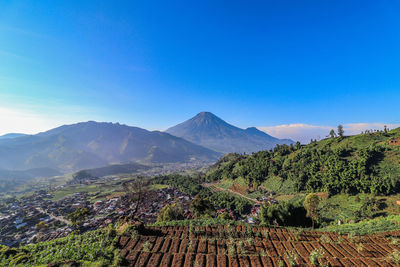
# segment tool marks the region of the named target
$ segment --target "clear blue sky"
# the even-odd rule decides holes
[[[29,111],[43,119],[49,118],[60,123],[91,119],[125,123],[151,129],[164,129],[205,110],[209,111],[241,127],[304,123],[316,125],[336,125],[340,123],[379,122],[400,123],[400,5],[398,1],[213,1],[0,1],[0,116],[6,116],[7,112]]]

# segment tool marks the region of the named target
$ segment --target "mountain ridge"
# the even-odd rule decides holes
[[[290,144],[295,142],[288,139],[280,139],[273,137],[262,131],[261,131],[254,127],[250,127],[246,129],[242,129],[228,123],[210,112],[200,112],[195,116],[164,131],[176,136],[181,137],[189,141],[216,151],[224,153],[238,152],[239,153],[250,153],[272,148],[279,144]]]
[[[18,133],[8,133],[0,136],[0,140],[9,139],[21,137],[25,136],[28,134]]]
[[[18,138],[0,140],[0,168],[18,170],[49,167],[68,172],[91,168],[101,167],[112,164],[135,162],[163,163],[178,162],[189,162],[198,160],[211,161],[216,160],[220,155],[219,153],[192,143],[184,139],[159,131],[148,131],[144,129],[120,124],[89,121],[62,126],[34,135],[25,136]]]

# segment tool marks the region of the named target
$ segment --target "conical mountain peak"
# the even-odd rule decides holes
[[[273,137],[253,127],[245,130],[232,125],[226,122],[212,113],[210,112],[201,112],[192,118],[186,121],[168,129],[167,132],[173,135],[177,136],[219,152],[227,153],[232,152],[237,152],[241,153],[246,152],[253,152],[268,149],[273,147],[277,144],[282,144],[281,140]]]

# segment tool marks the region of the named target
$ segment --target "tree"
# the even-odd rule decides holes
[[[35,229],[40,231],[45,230],[47,230],[49,227],[49,225],[42,221],[41,221],[35,225]]]
[[[360,209],[355,212],[355,217],[359,220],[366,218],[373,218],[373,216],[378,210],[379,212],[379,207],[380,205],[378,201],[373,197],[369,198],[368,196],[366,197],[365,197],[360,208]]]
[[[266,205],[262,207],[259,216],[260,221],[264,224],[269,225],[277,224],[283,226],[308,226],[312,223],[310,221],[306,216],[306,211],[303,206],[303,201],[299,201],[295,200],[297,201],[292,201],[282,202],[275,204]]]
[[[340,138],[343,138],[344,134],[343,126],[342,125],[338,125],[337,132]]]
[[[78,208],[73,212],[67,215],[66,218],[72,222],[72,224],[77,225],[79,226],[85,219],[89,213],[88,209],[87,208],[81,209],[83,208]]]
[[[310,193],[305,199],[303,205],[307,212],[307,217],[309,217],[312,221],[312,228],[314,228],[314,223],[318,218],[319,214],[318,213],[318,209],[319,203],[320,201],[318,196],[314,193]]]
[[[295,149],[297,150],[301,148],[301,144],[298,140],[295,145]],[[312,141],[311,140],[311,142],[312,142]]]
[[[176,220],[180,220],[184,218],[183,215],[183,210],[181,205],[177,203],[176,203],[169,205],[170,204],[165,205],[161,210],[157,218],[157,222],[170,221]]]
[[[201,198],[198,194],[192,201],[190,205],[190,210],[192,211],[193,215],[195,218],[206,217],[211,217],[215,214],[215,209],[213,205],[209,199],[207,198]]]
[[[144,201],[149,190],[149,181],[144,178],[140,177],[136,179],[136,180],[128,182],[123,183],[122,187],[125,192],[129,202],[134,206],[129,215],[130,218],[136,217],[135,216],[140,206]]]
[[[337,135],[336,134],[334,130],[332,128],[329,134],[330,137],[333,138]]]
[[[384,125],[384,132],[387,133],[388,131],[388,129],[386,125]]]

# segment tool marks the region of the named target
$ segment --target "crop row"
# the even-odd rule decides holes
[[[212,237],[220,239],[237,238],[253,238],[257,240],[286,241],[318,241],[325,238],[333,242],[339,242],[343,241],[354,242],[355,240],[359,243],[375,243],[377,244],[390,242],[390,241],[385,234],[373,235],[369,236],[365,235],[361,236],[341,235],[331,232],[303,231],[287,228],[255,227],[238,225],[236,226],[221,226],[193,226],[195,227],[185,226],[153,227],[152,230],[159,231],[159,235],[176,237],[184,239],[188,238],[192,239],[197,238],[204,238]],[[390,233],[390,236],[396,236],[396,233]],[[400,231],[397,235],[400,236]]]
[[[207,239],[185,239],[158,237],[140,237],[139,239],[133,238],[122,237],[120,241],[120,245],[124,250],[131,251],[143,251],[143,249],[156,253],[158,252],[165,253],[169,252],[174,253],[192,253],[209,254],[224,255],[235,249],[232,253],[243,254],[265,254],[272,257],[281,256],[285,256],[287,251],[293,251],[301,256],[306,257],[316,249],[321,249],[324,255],[334,257],[364,257],[381,258],[386,256],[396,249],[399,250],[400,246],[387,243],[376,244],[370,243],[353,243],[349,242],[335,243],[328,243],[317,241],[255,241],[251,239],[244,240],[240,239],[225,240]]]
[[[127,256],[130,266],[147,266],[151,267],[159,266],[190,267],[194,266],[199,267],[223,267],[228,266],[237,267],[241,266],[256,267],[270,267],[291,266],[291,264],[286,257],[274,257],[254,255],[236,255],[232,256],[226,255],[201,254],[189,253],[182,254],[166,253],[160,253],[142,252],[134,251]],[[365,258],[342,258],[326,257],[322,259],[321,264],[325,264],[329,263],[330,266],[397,266],[381,259]],[[307,260],[300,257],[296,259],[298,266],[310,266],[310,262]]]
[[[395,266],[394,261],[391,257],[400,247],[397,243],[391,242],[387,235],[362,236],[340,235],[333,233],[325,233],[305,231],[296,231],[291,229],[258,227],[230,226],[188,227],[181,226],[179,227],[165,227],[153,228],[146,234],[132,237],[125,235],[120,238],[119,243],[121,250],[121,256],[134,266],[258,266],[290,266],[295,260],[299,266],[309,266],[312,260],[310,256],[317,251],[319,256],[317,256],[320,263],[327,263],[331,266]]]

